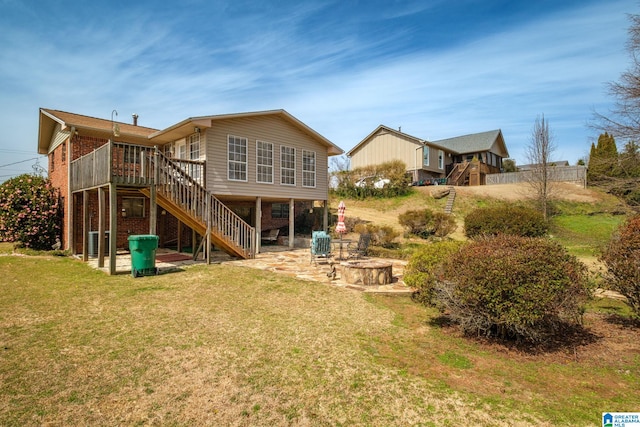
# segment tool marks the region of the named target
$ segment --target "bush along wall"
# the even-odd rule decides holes
[[[6,181],[0,187],[0,240],[15,242],[31,249],[40,250],[50,250],[56,242],[56,238],[60,238],[62,220],[59,195],[48,179],[35,175],[24,174]]]

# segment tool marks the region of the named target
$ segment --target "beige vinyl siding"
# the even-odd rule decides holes
[[[368,166],[381,164],[393,160],[400,160],[405,163],[407,170],[421,169],[440,173],[443,171],[438,168],[438,148],[433,147],[429,147],[429,166],[423,165],[423,157],[422,144],[408,139],[402,138],[397,135],[388,133],[383,129],[379,133],[371,137],[369,141],[364,144],[351,156],[350,165],[351,169]],[[451,163],[451,160],[445,155],[445,164]]]
[[[328,148],[315,139],[300,130],[278,116],[254,116],[225,120],[215,120],[205,134],[206,142],[207,174],[206,181],[207,189],[220,196],[236,196],[289,199],[324,200],[328,199]],[[247,182],[231,181],[227,179],[227,135],[247,138]],[[256,141],[266,141],[273,144],[273,184],[257,182]],[[282,146],[295,148],[296,156],[295,185],[281,185],[281,159],[280,155]],[[316,188],[303,187],[302,156],[304,150],[316,152]]]
[[[413,169],[415,165],[415,152],[418,144],[405,139],[400,138],[396,135],[388,133],[383,129],[379,133],[371,137],[371,139],[352,155],[350,162],[351,169],[373,165],[378,165],[393,160],[401,160],[406,164],[408,169]],[[421,151],[418,149],[419,165],[422,165],[422,158]]]
[[[50,154],[61,144],[70,137],[70,131],[61,131],[61,124],[56,124],[55,130],[53,134],[49,145],[48,154]]]

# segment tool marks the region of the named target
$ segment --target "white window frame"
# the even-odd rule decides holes
[[[186,159],[186,143],[178,143],[177,146],[177,154],[176,158],[181,159]]]
[[[302,186],[309,188],[316,188],[316,183],[317,157],[316,152],[308,150],[302,150]],[[310,163],[306,160],[309,158],[313,160]]]
[[[189,160],[200,160],[200,150],[201,147],[200,142],[200,133],[195,133],[190,135],[188,139],[189,155]]]
[[[280,181],[281,185],[292,186],[296,186],[296,147],[286,146],[282,145],[280,152],[280,159],[281,161],[280,165],[281,177]],[[289,173],[293,172],[292,174],[293,182],[285,182],[285,178],[290,178]],[[288,164],[291,163],[290,159],[285,158],[285,156],[289,157],[293,157],[293,168]]]
[[[274,184],[274,144],[266,141],[256,140],[256,182],[264,184]],[[268,177],[268,180],[261,180],[262,177]]]
[[[443,150],[438,150],[438,168],[441,170],[445,169],[444,168],[444,155],[445,155]]]
[[[228,135],[227,142],[227,179],[230,181],[248,182],[248,171],[247,167],[248,163],[248,139],[244,137],[239,137],[232,135]],[[232,177],[232,172],[237,173],[241,175],[244,174],[243,178]],[[231,149],[237,147],[243,148],[245,149],[238,152]],[[241,168],[236,169],[236,165]],[[232,154],[234,158],[232,159]]]
[[[423,148],[423,154],[422,152],[423,162],[423,166],[427,166],[428,167],[430,163],[430,147],[425,145]]]

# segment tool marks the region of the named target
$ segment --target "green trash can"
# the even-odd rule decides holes
[[[156,235],[132,235],[128,237],[131,259],[131,273],[133,277],[138,277],[144,275],[154,275],[158,272],[155,266],[155,255],[158,245],[159,237]]]

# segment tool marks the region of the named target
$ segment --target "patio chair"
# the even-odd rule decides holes
[[[354,258],[358,259],[363,257],[367,255],[368,248],[371,240],[371,234],[361,234],[357,243],[355,244],[351,244],[347,247],[348,253],[348,258]]]
[[[317,265],[317,258],[325,258],[328,262],[328,260],[331,255],[331,237],[323,232],[313,232],[310,250],[311,258],[311,262]]]
[[[277,243],[278,238],[280,229],[272,229],[262,233],[261,238],[261,242],[266,243],[266,242],[273,243]]]

